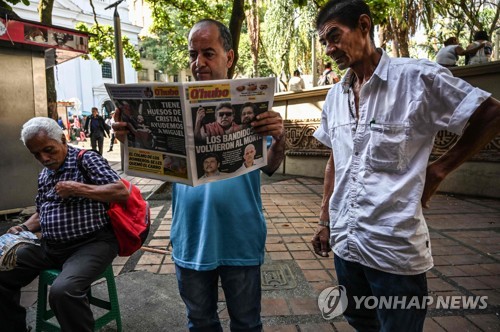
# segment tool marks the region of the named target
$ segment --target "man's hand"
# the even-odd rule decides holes
[[[114,117],[115,123],[113,123],[112,127],[115,133],[115,138],[119,140],[122,143],[124,143],[126,139],[129,132],[127,124],[127,122],[122,122],[121,119],[121,110],[117,108],[115,111]]]
[[[12,227],[8,229],[6,233],[9,233],[17,235],[18,234],[23,231],[23,228],[21,226],[17,225],[16,226],[12,226]]]
[[[204,118],[206,114],[206,112],[204,108],[203,107],[199,107],[197,111],[196,119],[196,123],[201,123],[201,122]]]
[[[251,126],[254,128],[255,132],[263,136],[272,136],[277,140],[283,139],[284,131],[284,126],[282,118],[280,113],[271,110],[260,114],[256,116],[256,120],[251,122]]]
[[[329,243],[330,234],[330,230],[329,227],[325,226],[318,225],[316,230],[311,241],[315,253],[320,256],[324,257],[328,257],[329,256],[328,252],[332,250]]]
[[[57,194],[63,198],[68,198],[74,196],[78,196],[78,191],[82,183],[74,181],[61,181],[56,184],[55,189]]]

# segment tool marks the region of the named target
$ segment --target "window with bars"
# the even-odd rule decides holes
[[[106,61],[102,63],[102,77],[105,78],[112,78],[112,70],[111,63]]]
[[[138,74],[138,76],[139,80],[146,81],[150,80],[149,79],[149,74],[148,69],[142,69]]]
[[[161,81],[161,76],[162,72],[158,70],[155,70],[154,73],[154,80],[157,81]]]

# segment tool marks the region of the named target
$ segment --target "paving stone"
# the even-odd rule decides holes
[[[496,332],[500,331],[500,321],[498,317],[496,315],[492,314],[489,314],[485,315],[467,315],[466,318],[481,329],[483,331],[487,331]]]
[[[290,298],[288,300],[290,304],[291,310],[294,315],[308,315],[321,313],[318,307],[317,299],[303,298]]]
[[[263,317],[270,316],[284,316],[292,314],[289,308],[287,301],[283,298],[273,299],[275,298],[262,298],[261,303],[262,308],[261,310],[261,314]]]
[[[334,327],[329,323],[318,323],[314,324],[299,324],[299,326],[300,332],[326,332],[335,331]]]
[[[438,323],[431,318],[427,317],[424,322],[424,326],[423,331],[426,332],[446,332]]]
[[[481,330],[471,322],[463,317],[459,316],[446,316],[442,317],[435,317],[433,318],[439,325],[443,327],[445,331],[457,331],[480,332]]]

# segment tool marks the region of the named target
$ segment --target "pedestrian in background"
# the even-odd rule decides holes
[[[113,151],[114,142],[115,140],[115,135],[114,130],[112,125],[115,123],[114,116],[116,110],[112,112],[111,113],[108,119],[106,119],[106,125],[108,126],[111,138],[110,139],[110,143],[109,150],[106,152],[109,152]]]
[[[469,55],[474,54],[479,50],[485,46],[485,44],[481,43],[473,47],[466,50],[462,48],[458,41],[457,37],[449,37],[444,43],[444,47],[439,50],[436,56],[436,62],[442,66],[447,67],[455,67],[460,55],[461,56],[465,56]]]
[[[101,156],[103,151],[103,146],[105,134],[109,135],[109,129],[105,123],[104,119],[98,113],[98,109],[95,107],[93,107],[91,116],[87,117],[84,128],[87,135],[90,136],[92,150],[97,151]]]
[[[467,64],[473,65],[478,64],[486,63],[490,61],[491,56],[492,52],[492,46],[489,40],[488,35],[486,31],[477,31],[474,35],[474,41],[466,48],[469,50],[477,49],[476,52],[471,53]]]
[[[301,76],[300,77],[300,72],[299,70],[295,70],[293,74],[293,76],[289,81],[288,86],[288,90],[297,92],[302,90],[305,89],[305,84]]]

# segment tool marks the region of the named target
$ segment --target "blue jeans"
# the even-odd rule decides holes
[[[262,331],[262,324],[260,316],[261,306],[261,289],[260,266],[219,266],[216,270],[204,271],[199,271],[183,268],[176,264],[176,272],[180,295],[187,307],[188,325],[190,331],[201,331],[205,332],[216,331],[223,331],[217,313],[218,289],[218,280],[220,276],[222,288],[223,288],[230,318],[230,325],[231,331]]]
[[[425,297],[428,293],[425,273],[414,275],[398,275],[385,272],[364,266],[358,263],[350,262],[335,256],[334,261],[339,285],[343,285],[346,289],[348,305],[344,315],[349,324],[359,331],[379,331],[383,332],[396,331],[422,331],[427,310],[426,306],[422,307],[408,305],[411,297],[417,296],[420,304],[425,303]],[[380,297],[398,296],[398,300],[406,296],[406,305],[400,305],[395,308],[389,308],[385,305],[378,305],[373,308],[375,301],[360,301],[362,296],[376,296],[380,304]],[[361,305],[358,309],[354,296]],[[368,303],[368,309],[364,304]]]

